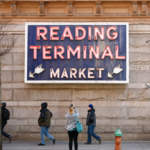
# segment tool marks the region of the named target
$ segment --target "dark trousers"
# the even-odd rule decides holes
[[[72,145],[74,139],[74,142],[75,150],[78,150],[78,134],[77,130],[73,131],[68,131],[69,139],[69,150],[72,150]]]
[[[3,131],[4,128],[6,124],[2,124],[2,128],[1,131],[3,132],[1,132],[3,136],[6,136],[4,137],[9,138],[11,136],[9,135]]]

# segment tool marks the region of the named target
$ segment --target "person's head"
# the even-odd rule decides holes
[[[89,110],[93,109],[93,105],[91,104],[89,104],[88,109]]]
[[[6,107],[6,103],[4,101],[2,104],[1,102],[1,107],[5,108]]]
[[[45,102],[41,104],[41,109],[43,109],[47,108],[48,104]]]
[[[74,113],[74,109],[72,103],[69,107],[69,113],[72,114]]]

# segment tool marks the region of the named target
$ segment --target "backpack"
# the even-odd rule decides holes
[[[76,128],[78,133],[79,131],[79,133],[83,131],[83,127],[78,118],[76,114],[75,113],[76,119]]]
[[[9,120],[10,116],[10,113],[8,109],[6,109],[4,110],[3,119],[8,120]]]

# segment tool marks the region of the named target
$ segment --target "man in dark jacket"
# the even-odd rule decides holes
[[[96,127],[96,120],[95,109],[94,109],[92,104],[91,103],[88,107],[88,112],[87,117],[86,124],[88,127],[88,132],[87,130],[88,138],[87,143],[84,144],[91,144],[92,140],[91,142],[91,136],[92,136],[97,140],[99,141],[99,144],[101,144],[101,137],[97,136],[94,132],[94,128]]]
[[[9,143],[11,143],[12,138],[13,137],[3,131],[4,128],[7,123],[8,118],[9,120],[9,115],[10,115],[8,110],[6,108],[6,103],[4,102],[2,103],[1,104],[1,120],[2,126],[1,131],[2,135],[9,139]],[[9,114],[6,114],[7,113]]]
[[[51,124],[52,113],[47,109],[47,103],[42,103],[41,106],[40,115],[38,121],[39,125],[41,128],[41,143],[37,145],[42,146],[46,145],[45,144],[45,142],[44,135],[48,137],[49,139],[53,141],[53,144],[55,144],[55,138],[53,137],[48,133],[49,129],[49,128]]]

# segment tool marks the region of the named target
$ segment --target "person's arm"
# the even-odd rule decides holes
[[[52,119],[53,115],[52,112],[50,110],[50,116]]]
[[[41,119],[45,119],[45,113],[41,113],[40,117]]]
[[[44,122],[46,117],[45,115],[45,111],[42,111],[40,115],[39,122]]]
[[[4,112],[2,108],[1,109],[1,117],[3,120],[3,116]]]
[[[75,113],[78,117],[79,115],[78,110],[74,107]]]

